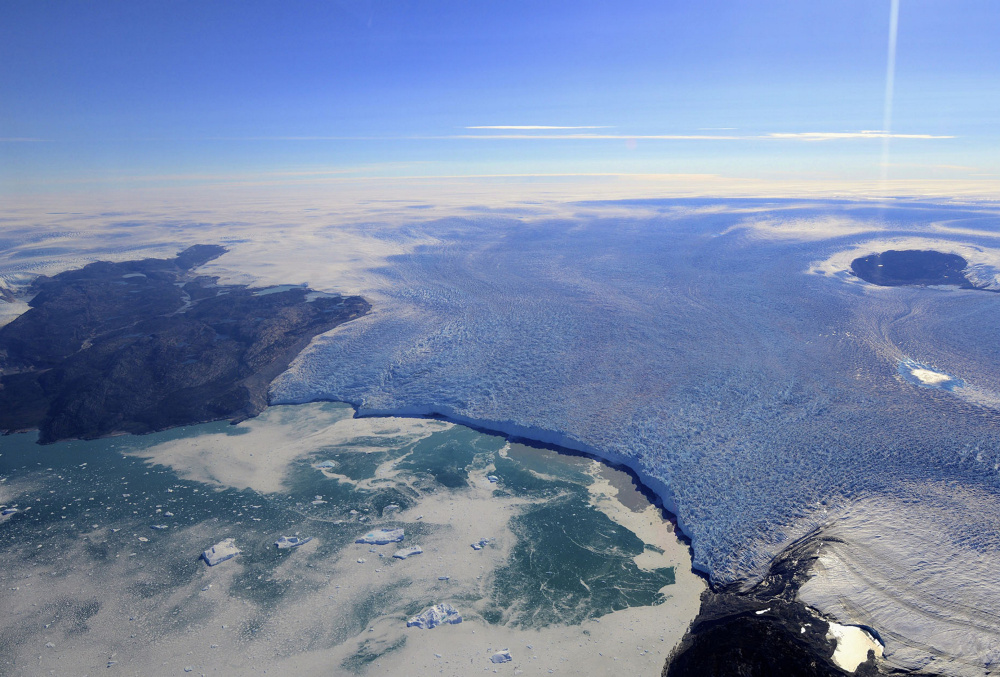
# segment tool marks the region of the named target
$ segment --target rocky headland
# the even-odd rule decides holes
[[[194,245],[173,258],[93,263],[79,269],[37,278],[30,287],[30,309],[0,329],[0,430],[7,432],[38,429],[40,444],[66,439],[91,439],[117,433],[146,433],[182,425],[225,419],[237,421],[259,414],[267,405],[268,385],[315,336],[367,313],[371,305],[359,296],[319,294],[302,287],[255,289],[240,285],[219,285],[218,278],[196,275],[195,269],[228,251],[217,245]]]

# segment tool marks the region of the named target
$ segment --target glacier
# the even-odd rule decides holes
[[[954,541],[971,558],[1000,568],[1000,501],[1000,431],[993,387],[1000,375],[1000,295],[939,287],[875,287],[852,276],[847,267],[852,258],[902,245],[961,253],[984,282],[1000,265],[996,206],[963,204],[676,200],[613,204],[580,204],[578,215],[562,218],[512,218],[496,214],[410,224],[407,235],[424,242],[375,268],[374,313],[316,339],[272,385],[273,403],[336,400],[351,403],[361,416],[430,416],[585,452],[631,467],[656,492],[692,541],[693,565],[719,585],[750,584],[765,574],[771,561],[793,542],[834,528],[861,506],[890,504],[917,523],[926,503],[940,521],[991,525],[973,537]],[[935,620],[952,612],[942,603],[918,622],[824,604],[819,607],[845,623],[874,626],[887,640],[886,657],[903,656],[913,666],[920,649],[958,657],[935,666],[954,675],[991,665],[1000,646],[997,633],[983,630],[975,641],[936,646]],[[907,589],[909,597],[940,596],[949,585],[984,618],[1000,611],[1000,596],[975,568],[952,572],[950,582]],[[865,520],[856,533],[859,544],[877,537],[902,553],[908,531],[895,532],[890,521]],[[962,388],[928,388],[915,384],[900,364],[931,365]],[[962,487],[962,499],[944,503],[935,497],[941,484]],[[920,577],[920,559],[912,558],[912,572]]]

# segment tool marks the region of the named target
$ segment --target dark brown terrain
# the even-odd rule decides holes
[[[899,671],[876,659],[872,651],[853,674],[840,668],[831,661],[836,643],[826,636],[830,625],[819,613],[797,599],[798,589],[808,579],[810,570],[816,560],[822,536],[808,538],[794,546],[773,563],[767,577],[746,591],[736,585],[705,590],[699,614],[682,640],[669,656],[662,672],[662,677],[840,677],[851,674],[857,677],[897,676],[936,677],[932,673]]]
[[[299,287],[267,294],[241,285],[217,285],[217,277],[197,276],[192,270],[226,252],[222,246],[196,244],[171,259],[148,259],[116,263],[98,262],[50,277],[40,277],[33,283],[30,309],[0,330],[0,431],[40,430],[40,444],[75,438],[90,439],[117,433],[145,433],[182,425],[225,419],[240,420],[257,415],[267,406],[268,385],[315,336],[367,313],[371,305],[359,296],[323,295],[310,300],[310,290]]]

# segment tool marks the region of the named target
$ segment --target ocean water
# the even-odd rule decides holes
[[[0,599],[7,618],[0,626],[0,669],[4,674],[75,673],[120,665],[143,671],[163,663],[165,673],[191,666],[202,672],[270,667],[306,674],[326,674],[330,664],[347,673],[363,673],[391,655],[429,654],[404,621],[434,603],[451,602],[480,634],[466,641],[466,652],[486,664],[494,632],[539,645],[538,653],[565,650],[550,628],[582,628],[616,612],[660,609],[670,598],[686,553],[661,515],[632,485],[627,475],[594,460],[508,442],[501,437],[442,422],[405,419],[354,419],[347,404],[322,403],[269,409],[261,417],[238,425],[211,423],[154,434],[37,446],[34,433],[0,437],[0,506],[18,508],[0,524]],[[226,538],[232,538],[242,553],[209,569],[199,558],[201,552]],[[381,546],[354,543],[366,531],[403,527],[404,541]],[[278,550],[273,543],[282,535],[313,539],[296,549]],[[669,644],[644,657],[646,669],[662,663]],[[683,612],[687,622],[697,610],[698,585]],[[424,552],[401,560],[392,556],[397,550],[417,546]],[[623,522],[661,526],[656,538]],[[661,637],[664,627],[652,623],[646,633]],[[278,665],[292,656],[300,663]],[[479,551],[470,545],[487,538]]]
[[[364,414],[429,414],[587,451],[630,465],[661,495],[693,542],[694,564],[719,584],[753,582],[788,543],[831,527],[863,505],[890,503],[916,521],[929,509],[938,522],[995,524],[981,515],[1000,516],[1000,433],[996,392],[1000,390],[1000,297],[990,292],[942,287],[874,287],[849,275],[852,258],[892,248],[932,249],[964,255],[983,285],[995,285],[1000,255],[995,208],[920,204],[883,205],[692,201],[636,204],[636,212],[604,216],[584,205],[576,218],[544,220],[457,219],[419,225],[439,240],[392,258],[376,272],[386,280],[377,312],[320,338],[273,385],[272,398],[280,403],[330,399],[352,402]],[[977,625],[977,639],[959,646],[938,642],[935,623],[955,610],[945,602],[914,619],[875,617],[870,599],[850,617],[892,637],[886,652],[891,661],[905,645],[908,665],[933,660],[945,671],[988,670],[998,646],[996,632]],[[985,617],[998,618],[1000,596],[982,569],[955,570],[942,589],[915,584],[907,595],[962,598]],[[1000,569],[1000,531],[988,525],[954,546]],[[861,534],[906,553],[906,533],[876,520],[864,520]],[[934,365],[921,374],[944,373],[951,387],[928,388],[900,364]],[[931,496],[942,484],[962,487],[961,499],[942,504]],[[907,576],[923,580],[919,558],[908,559]]]

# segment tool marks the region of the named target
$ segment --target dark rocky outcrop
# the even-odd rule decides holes
[[[30,309],[0,330],[0,430],[8,432],[39,428],[41,444],[72,438],[88,439],[121,432],[144,433],[181,425],[224,419],[240,420],[257,414],[267,406],[267,388],[313,337],[370,311],[370,304],[358,296],[313,295],[302,286],[267,294],[239,285],[217,285],[217,278],[195,275],[192,270],[226,252],[223,247],[198,244],[183,251],[176,258],[97,263],[34,281]]]
[[[798,588],[807,580],[822,538],[810,538],[791,548],[773,564],[767,577],[749,590],[741,590],[738,586],[710,589],[703,593],[699,614],[680,643],[669,656],[662,672],[662,677],[841,677],[850,674],[831,662],[836,643],[826,637],[830,626],[818,613],[797,599]],[[861,664],[853,674],[859,677],[912,674],[898,671],[875,659],[870,651],[868,661]]]

